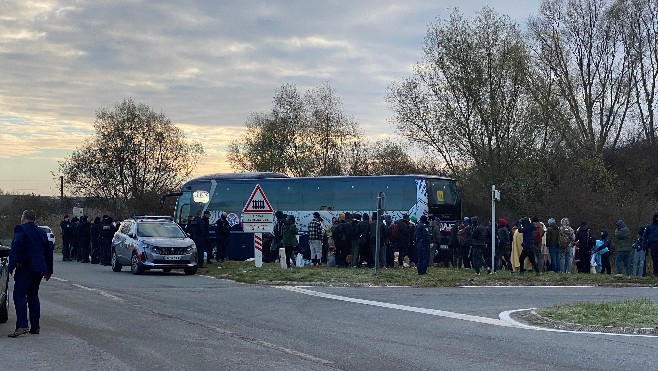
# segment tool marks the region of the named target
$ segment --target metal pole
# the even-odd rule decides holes
[[[375,256],[373,257],[374,263],[375,274],[377,274],[380,262],[379,259],[379,255],[381,236],[381,227],[380,223],[382,208],[382,192],[379,192],[377,197],[378,203],[377,201],[376,224],[376,239]]]
[[[491,243],[492,248],[491,253],[491,260],[492,264],[491,267],[491,271],[494,272],[495,266],[495,247],[496,249],[495,242],[496,233],[495,224],[495,202],[496,190],[495,185],[492,185],[492,195],[491,193],[492,198],[491,229],[492,230],[491,239],[492,245]]]

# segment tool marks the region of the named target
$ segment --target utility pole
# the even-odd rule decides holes
[[[377,199],[378,201],[377,205],[376,220],[376,243],[374,260],[375,264],[374,263],[375,274],[377,274],[380,262],[379,259],[379,255],[381,239],[381,227],[382,229],[381,222],[382,224],[381,217],[382,213],[384,210],[384,202],[385,196],[384,192],[379,192]]]
[[[492,185],[492,196],[491,229],[491,240],[492,244],[491,255],[491,263],[492,261],[491,269],[493,273],[495,270],[495,260],[496,238],[495,210],[496,201],[500,201],[500,191],[496,189],[495,185]]]

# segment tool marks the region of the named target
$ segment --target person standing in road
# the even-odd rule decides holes
[[[100,249],[100,264],[106,266],[111,264],[111,244],[114,233],[114,231],[112,223],[112,219],[107,215],[103,215],[102,224],[101,228],[99,241]]]
[[[33,210],[27,210],[22,213],[21,224],[16,225],[9,255],[8,269],[10,274],[14,272],[14,282],[13,297],[16,314],[16,326],[15,331],[7,336],[14,338],[27,333],[40,334],[40,303],[38,295],[39,286],[42,279],[48,281],[53,273],[53,250],[44,231],[35,224],[36,216]],[[29,324],[32,327],[28,327],[28,307],[29,309]]]
[[[94,221],[90,227],[91,245],[91,264],[99,264],[100,260],[100,235],[102,227],[101,221],[100,217],[95,217]]]
[[[78,261],[84,263],[90,263],[90,254],[91,232],[91,223],[88,222],[87,216],[82,216],[77,226],[78,246],[78,250],[80,258]]]
[[[60,224],[62,239],[62,249],[63,261],[71,261],[71,255],[73,239],[73,231],[71,222],[68,215],[64,215],[64,217]]]
[[[313,218],[308,225],[309,238],[309,242],[311,253],[311,260],[313,265],[317,266],[321,265],[322,252],[323,230],[321,219],[319,212],[313,212]]]

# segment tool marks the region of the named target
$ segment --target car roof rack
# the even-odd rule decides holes
[[[140,221],[150,221],[161,220],[174,221],[174,218],[171,216],[160,216],[140,215],[135,215],[137,216],[132,216],[131,219],[134,219]]]

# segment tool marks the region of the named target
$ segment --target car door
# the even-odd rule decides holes
[[[128,246],[130,242],[129,234],[132,223],[130,222],[125,222],[120,226],[119,233],[116,234],[117,242],[115,245],[115,250],[120,263],[123,264],[127,264],[126,262],[129,258],[127,254]]]

